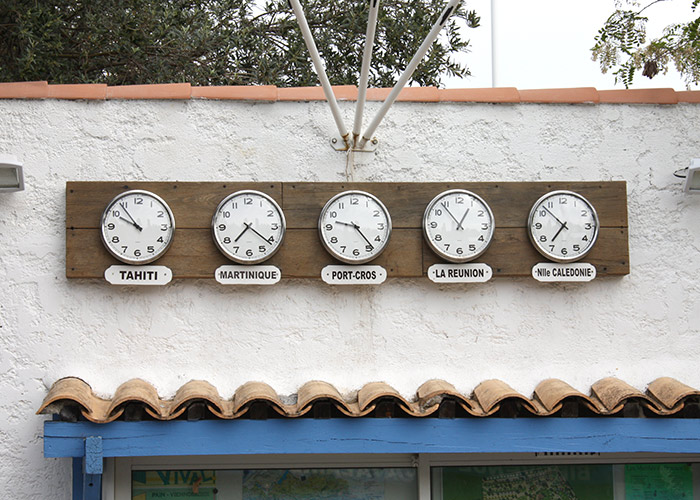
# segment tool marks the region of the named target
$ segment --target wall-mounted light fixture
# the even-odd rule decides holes
[[[686,171],[686,177],[684,189],[685,193],[691,193],[700,194],[700,158],[696,159],[692,159],[690,165]]]
[[[24,182],[22,165],[19,162],[15,157],[7,155],[0,155],[0,193],[5,192],[12,192],[24,190]]]

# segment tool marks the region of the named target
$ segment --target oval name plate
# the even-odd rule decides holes
[[[216,269],[215,274],[216,281],[225,285],[272,285],[278,283],[281,278],[281,270],[275,266],[269,265],[254,265],[250,266],[244,265],[223,265]]]
[[[105,279],[110,283],[114,285],[167,285],[172,279],[172,272],[168,267],[155,265],[131,266],[133,265],[113,265],[106,269],[104,275]]]
[[[539,263],[532,267],[532,275],[535,280],[542,282],[587,282],[593,280],[596,276],[596,267],[589,263]]]
[[[335,285],[375,285],[383,283],[386,279],[387,275],[386,271],[383,267],[375,265],[329,265],[322,268],[321,277],[325,283]]]
[[[465,264],[434,264],[428,268],[428,276],[430,280],[436,283],[479,283],[488,281],[493,277],[492,269],[489,265],[482,263],[470,263]]]

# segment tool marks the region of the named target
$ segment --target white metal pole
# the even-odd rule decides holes
[[[328,78],[324,68],[323,63],[315,43],[299,0],[289,0],[300,28],[305,42],[328,102],[339,132],[344,141],[348,144],[348,132],[343,122],[337,102]]]
[[[357,101],[353,130],[353,146],[357,146],[357,141],[361,132],[363,114],[365,105],[370,65],[372,57],[372,52],[374,43],[379,6],[379,0],[370,0],[370,7],[366,35],[366,42],[363,55]]]
[[[461,0],[450,0],[437,21],[412,59],[383,103],[381,107],[363,134],[359,146],[360,149],[371,139],[380,123],[419,64],[439,34],[450,16],[459,4]]]

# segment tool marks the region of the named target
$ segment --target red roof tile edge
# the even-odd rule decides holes
[[[86,84],[54,85],[44,81],[34,82],[16,82],[0,83],[0,99],[175,99],[179,100],[196,99],[218,99],[252,101],[309,101],[326,100],[323,90],[320,86],[310,87],[278,88],[274,86],[192,86],[188,83],[156,84],[117,86],[109,86],[102,84]],[[592,87],[548,89],[485,88],[439,89],[435,87],[405,87],[396,100],[407,102],[447,102],[573,104],[587,103],[626,104],[659,104],[700,103],[700,90],[688,91],[676,91],[669,88],[643,89],[599,90]],[[353,101],[357,99],[358,92],[357,87],[350,85],[332,87],[337,100]],[[367,100],[384,100],[391,90],[387,88],[369,88],[367,94]]]

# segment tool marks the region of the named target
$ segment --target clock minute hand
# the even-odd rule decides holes
[[[272,242],[267,238],[266,238],[254,228],[253,229],[252,224],[243,223],[246,225],[247,229],[248,228],[265,241],[265,242],[269,244]]]
[[[544,206],[542,208],[546,211],[558,222],[563,226],[566,226],[566,223],[561,222],[551,211]]]
[[[362,232],[360,229],[360,226],[356,224],[351,221],[352,225],[367,243],[370,248],[373,249],[375,249],[374,248],[372,244],[366,237]]]
[[[130,214],[123,203],[118,203],[131,220],[131,223],[141,231],[142,231],[142,227],[138,224],[136,222],[132,216]]]
[[[462,225],[462,224],[466,217],[470,209],[468,207],[461,219],[458,223],[457,229],[464,229]]]

